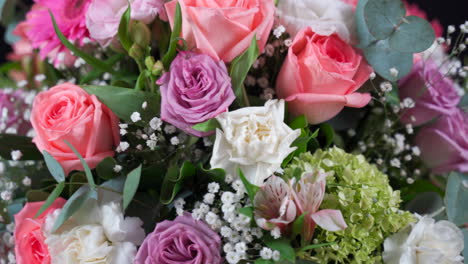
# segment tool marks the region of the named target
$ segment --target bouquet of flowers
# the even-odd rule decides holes
[[[34,0],[32,8],[17,0],[0,1],[1,22],[10,29],[6,36],[14,49],[0,69],[0,263],[36,264],[194,264],[247,263],[262,264],[363,263],[416,264],[461,263],[468,254],[468,96],[468,68],[462,59],[468,42],[468,23],[443,29],[437,20],[428,22],[425,13],[414,5],[398,0]]]

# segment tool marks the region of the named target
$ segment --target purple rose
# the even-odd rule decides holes
[[[435,123],[431,125],[422,128],[416,138],[416,143],[419,147],[421,151],[421,156],[434,173],[443,173],[453,171],[468,172],[468,113],[458,108],[455,112],[450,115],[444,116]]]
[[[440,70],[437,64],[430,59],[425,61],[420,61],[415,64],[410,74],[399,82],[400,96],[401,99],[410,98],[414,100],[415,104],[414,108],[404,110],[401,120],[404,123],[410,123],[414,125],[420,125],[429,121],[442,115],[448,115],[454,112],[460,101],[460,97],[455,88],[453,81],[445,76]]]
[[[25,92],[21,90],[3,89],[0,92],[0,133],[8,133],[22,135],[26,135],[32,127],[29,121],[29,116],[26,114],[29,113],[31,107],[25,101]]]
[[[165,221],[158,223],[153,233],[149,234],[144,241],[137,254],[134,264],[173,264],[177,263],[192,264],[217,264],[222,263],[221,250],[221,239],[219,235],[203,222],[194,220],[188,212],[182,216],[178,216],[174,221]]]
[[[221,61],[216,62],[210,56],[191,52],[181,52],[172,63],[170,68],[170,72],[166,73],[158,82],[161,86],[162,105],[161,106],[161,119],[192,135],[199,136],[205,136],[211,134],[193,130],[192,126],[206,121],[215,117],[221,113],[226,112],[231,104],[235,99],[230,79],[225,64]]]

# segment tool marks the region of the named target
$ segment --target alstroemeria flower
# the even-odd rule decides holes
[[[316,171],[315,172],[305,173],[298,182],[294,182],[293,178],[291,185],[293,189],[292,193],[298,210],[298,215],[306,214],[304,224],[303,234],[306,240],[310,240],[314,232],[316,225],[317,225],[326,230],[331,231],[335,231],[344,230],[347,226],[343,217],[341,211],[328,209],[319,210],[321,204],[324,198],[327,173]]]
[[[287,225],[291,223],[296,219],[297,211],[296,206],[293,199],[291,190],[287,183],[282,178],[275,176],[271,176],[266,182],[256,195],[254,200],[255,214],[255,218],[257,225],[266,230],[271,230],[277,227],[283,231]]]

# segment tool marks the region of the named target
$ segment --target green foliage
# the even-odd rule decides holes
[[[60,183],[61,182],[65,181],[65,173],[62,167],[48,152],[44,150],[43,153],[44,159],[47,167],[49,171],[56,181]]]
[[[374,165],[370,165],[362,155],[355,155],[349,154],[338,148],[334,147],[325,151],[319,150],[313,155],[309,152],[296,157],[285,170],[285,176],[291,178],[313,170],[319,169],[332,173],[327,179],[326,195],[321,206],[322,209],[336,209],[341,211],[348,226],[344,231],[330,232],[317,227],[314,238],[323,243],[337,243],[327,247],[323,247],[312,250],[320,263],[338,262],[343,263],[368,263],[381,262],[381,246],[385,238],[403,228],[414,220],[412,215],[399,209],[401,200],[399,191],[393,191],[389,183],[388,177],[377,169]]]
[[[161,193],[160,197],[161,203],[166,205],[171,203],[182,187],[185,182],[196,174],[196,168],[191,162],[185,161],[180,169],[175,166],[169,168],[166,174],[161,187]]]
[[[16,4],[17,0],[0,0],[0,22],[3,26],[7,26],[13,20],[15,12]]]
[[[25,136],[21,136],[9,134],[0,134],[0,155],[3,159],[7,160],[11,160],[11,152],[14,150],[20,150],[22,154],[22,160],[42,160],[42,154],[38,150],[34,143],[33,143],[31,138]]]
[[[125,182],[123,194],[123,211],[125,211],[128,206],[137,192],[140,181],[142,167],[141,165],[135,169],[128,174]]]
[[[88,182],[92,189],[95,189],[96,185],[94,181],[93,175],[90,168],[89,167],[82,156],[71,143],[65,140],[64,139],[65,144],[70,148],[79,159],[84,169],[85,174]]]
[[[468,223],[468,175],[460,174],[462,173],[452,172],[449,176],[447,185],[446,190],[445,203],[447,211],[447,215],[449,220],[457,225]]]
[[[245,90],[244,83],[246,77],[250,69],[259,55],[259,49],[256,36],[254,34],[251,44],[247,50],[232,61],[230,68],[230,75],[232,82],[232,88],[236,96],[236,100],[238,104],[242,107],[249,106],[249,102],[247,94]]]
[[[130,35],[130,28],[131,10],[131,6],[129,2],[127,9],[123,15],[120,21],[118,32],[118,37],[119,35],[120,42],[126,51],[128,52],[133,43],[132,42]]]
[[[182,27],[182,17],[181,8],[179,3],[177,3],[175,16],[174,21],[174,26],[171,34],[170,41],[167,53],[163,56],[162,62],[166,70],[169,70],[170,66],[172,62],[176,56],[177,52],[177,42],[179,41],[179,37],[181,33]]]
[[[248,195],[250,200],[253,202],[256,195],[260,188],[257,186],[250,183],[246,178],[242,171],[238,167],[237,172],[240,178],[243,183]]]
[[[356,23],[360,47],[363,51],[367,60],[373,67],[376,72],[384,78],[391,81],[395,81],[406,75],[411,70],[413,53],[421,52],[429,48],[432,44],[435,38],[435,34],[430,24],[423,19],[413,16],[405,17],[406,11],[401,0],[359,0],[356,10]],[[390,71],[393,67],[398,70],[397,76],[392,75]]]
[[[160,107],[160,102],[157,95],[153,93],[145,92],[126,88],[111,86],[99,86],[89,85],[82,88],[89,93],[97,96],[99,100],[112,110],[118,117],[128,123],[133,123],[130,117],[131,117],[132,113],[140,109],[143,103],[147,102],[148,107],[143,111],[141,112],[142,120],[148,122],[154,117],[159,115]]]
[[[203,132],[208,132],[218,129],[216,128],[221,128],[221,127],[218,121],[214,118],[207,121],[193,126],[192,128],[195,130]]]
[[[281,256],[280,261],[289,261],[293,263],[294,263],[296,258],[296,254],[294,249],[291,245],[291,242],[287,239],[282,238],[280,239],[274,239],[270,236],[266,236],[264,241],[267,246],[273,250],[276,250],[280,252]]]
[[[108,157],[104,159],[96,166],[96,171],[98,175],[101,179],[108,180],[114,178],[115,175],[114,168],[117,164],[117,163],[114,158],[110,157]]]
[[[60,195],[63,191],[65,187],[65,182],[63,181],[59,183],[50,195],[49,194],[45,202],[41,207],[34,217],[36,218],[42,214]]]

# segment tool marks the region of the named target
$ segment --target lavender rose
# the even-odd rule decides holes
[[[192,126],[206,121],[215,117],[222,112],[226,112],[235,98],[232,88],[231,81],[225,65],[222,61],[215,62],[210,56],[191,52],[181,52],[172,63],[170,68],[170,72],[165,74],[158,82],[161,86],[162,105],[161,106],[161,118],[165,121],[192,135],[199,136],[205,136],[209,134],[192,129]]]
[[[435,123],[429,126],[423,127],[417,135],[416,139],[416,143],[421,150],[421,156],[434,173],[443,173],[453,171],[468,172],[468,113],[458,108],[453,114],[444,116]]]
[[[222,263],[221,252],[221,239],[217,233],[211,229],[208,225],[203,222],[194,220],[190,214],[186,213],[182,216],[178,216],[174,221],[163,221],[157,225],[153,233],[147,236],[139,250],[135,259],[134,264],[171,264],[175,263],[194,264],[217,264]]]
[[[420,125],[429,121],[442,115],[448,115],[456,111],[456,107],[460,101],[460,97],[455,88],[454,83],[441,72],[437,64],[430,59],[425,61],[420,61],[415,64],[410,74],[400,81],[399,85],[401,99],[409,98],[413,99],[415,103],[415,108],[407,109],[403,114],[401,120],[404,123],[410,123],[414,125]]]

